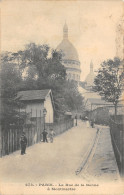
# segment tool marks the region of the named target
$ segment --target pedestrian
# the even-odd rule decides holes
[[[48,142],[47,138],[47,134],[48,134],[46,130],[44,129],[43,133],[42,131],[43,137],[43,142]]]
[[[92,119],[91,123],[91,127],[94,128],[94,121]]]
[[[21,155],[27,154],[26,153],[26,149],[27,143],[27,139],[25,135],[25,132],[22,132],[22,134],[20,138],[21,150]]]
[[[89,120],[86,116],[86,125],[88,129],[90,126]]]
[[[55,133],[51,127],[49,135],[50,139],[50,142],[53,143],[53,139],[55,135]]]

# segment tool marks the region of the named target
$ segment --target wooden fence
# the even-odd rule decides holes
[[[124,116],[120,115],[121,116],[116,116],[116,120],[114,117],[111,117],[110,122],[110,130],[112,143],[116,159],[119,171],[121,176],[124,177],[124,129],[123,118]]]
[[[20,138],[23,131],[26,133],[27,141],[27,146],[30,146],[40,141],[41,139],[41,132],[43,131],[44,123],[44,118],[38,117],[40,118],[33,118],[33,121],[32,118],[29,124],[29,122],[23,125],[17,125],[19,126],[13,125],[9,126],[12,128],[8,129],[3,129],[2,134],[2,147],[1,151],[0,156],[8,155],[13,152],[20,149]]]
[[[23,131],[25,131],[27,139],[27,146],[30,146],[41,141],[42,137],[42,133],[44,129],[44,118],[40,117],[37,117],[30,119],[30,123],[28,122],[25,123],[27,124],[15,126],[11,126],[11,128],[7,130],[8,129],[4,129],[2,132],[2,148],[0,152],[0,157],[11,154],[12,153],[20,149],[20,137]],[[58,135],[71,128],[72,126],[73,128],[74,123],[73,119],[67,119],[69,120],[63,119],[65,120],[52,124],[46,124],[46,128],[48,131],[49,132],[50,127],[54,127],[53,128],[56,133],[56,135]]]
[[[49,132],[50,128],[53,128],[54,132],[55,130],[56,135],[58,135],[64,132],[74,126],[74,119],[66,119],[62,120],[61,122],[61,120],[55,123],[51,124],[46,124],[46,128]]]

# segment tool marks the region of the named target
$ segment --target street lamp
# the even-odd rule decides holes
[[[44,121],[44,131],[45,129],[45,119],[47,112],[46,108],[43,109]]]

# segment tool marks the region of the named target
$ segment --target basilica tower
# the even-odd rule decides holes
[[[62,64],[65,66],[67,75],[67,79],[70,80],[80,81],[80,77],[81,71],[80,66],[80,62],[79,60],[77,51],[71,42],[69,41],[68,36],[68,27],[66,23],[65,24],[63,28],[63,38],[62,42],[58,45],[57,50],[58,52],[59,50],[62,54]]]
[[[95,75],[93,69],[93,63],[91,60],[90,67],[90,71],[85,80],[87,88],[88,87],[92,87],[94,84]]]

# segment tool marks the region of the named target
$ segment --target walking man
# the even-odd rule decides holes
[[[47,134],[48,134],[46,130],[44,129],[43,133],[42,131],[43,137],[43,142],[48,142],[47,138]]]
[[[24,155],[26,151],[27,141],[27,139],[25,135],[25,132],[23,132],[20,138],[21,150],[21,155]]]

